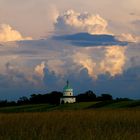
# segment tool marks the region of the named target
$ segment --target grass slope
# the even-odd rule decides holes
[[[12,113],[16,112],[14,113],[21,112],[43,112],[57,110],[79,110],[88,108],[88,107],[93,105],[97,103],[95,102],[80,102],[82,103],[66,104],[62,105],[58,105],[42,104],[28,105],[16,106],[8,107],[4,107],[0,108],[0,112],[3,113]]]
[[[16,112],[14,113],[21,112],[44,112],[56,110],[62,110],[60,111],[67,110],[75,110],[92,109],[112,109],[127,108],[131,108],[140,109],[140,101],[118,101],[120,102],[112,101],[106,101],[104,102],[84,102],[71,104],[57,105],[43,104],[27,105],[18,106],[8,107],[4,107],[0,108],[0,112],[3,113],[12,113]]]
[[[133,108],[137,109],[135,108],[139,109],[140,107],[140,100],[136,100],[132,101],[111,101],[99,102],[94,105],[89,107],[89,108],[93,108],[108,109],[113,109],[128,108]]]

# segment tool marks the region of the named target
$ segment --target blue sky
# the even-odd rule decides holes
[[[99,95],[103,93],[109,93],[113,95],[113,97],[119,97],[140,98],[140,85],[139,87],[140,79],[140,17],[139,0],[125,0],[121,1],[107,0],[109,1],[101,0],[95,0],[94,2],[91,0],[84,1],[80,0],[75,1],[73,0],[69,1],[63,0],[58,1],[54,0],[26,0],[22,1],[16,0],[0,0],[0,62],[0,93],[1,99],[16,99],[22,96],[29,96],[30,94],[45,93],[55,90],[63,91],[62,90],[66,80],[69,79],[71,84],[74,88],[75,94],[83,92],[90,89]]]

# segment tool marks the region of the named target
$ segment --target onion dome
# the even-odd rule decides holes
[[[67,83],[65,87],[63,89],[64,92],[73,92],[73,90],[69,84],[69,81],[67,81]]]

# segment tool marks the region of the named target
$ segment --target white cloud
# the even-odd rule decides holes
[[[87,32],[91,34],[110,34],[108,30],[107,29],[108,24],[106,20],[104,19],[99,15],[94,15],[87,12],[81,13],[76,12],[73,10],[69,10],[67,11],[61,15],[59,15],[55,24],[56,32],[60,33],[61,34],[65,34],[81,32]]]
[[[35,68],[35,75],[36,73],[38,77],[39,76],[42,80],[43,79],[45,74],[44,75],[45,63],[44,61],[42,62],[40,63],[42,64],[37,65]]]
[[[97,80],[99,75],[109,73],[110,75],[110,76],[114,77],[114,76],[122,74],[123,72],[126,60],[125,52],[126,48],[125,47],[115,46],[107,46],[109,47],[101,48],[103,47],[97,49],[97,52],[94,48],[87,51],[86,48],[84,52],[78,52],[73,55],[73,61],[80,67],[76,69],[83,69],[83,68],[87,69],[88,75],[92,78]],[[96,52],[99,55],[97,56],[96,57]]]
[[[74,55],[73,59],[74,63],[78,64],[81,68],[80,67],[79,71],[83,69],[83,68],[87,69],[89,76],[95,79],[97,78],[97,76],[95,72],[95,70],[97,66],[96,67],[96,62],[94,61],[92,57],[91,58],[88,54],[84,53],[86,54],[82,53],[79,52],[75,54]]]
[[[29,37],[23,37],[18,31],[14,30],[11,26],[6,24],[2,24],[1,26],[0,24],[0,42],[16,41],[21,40],[30,40],[33,38]]]
[[[106,47],[105,54],[105,56],[100,63],[100,72],[103,73],[108,73],[112,76],[118,75],[123,73],[124,67],[126,60],[125,52],[126,48],[124,47],[117,46],[113,46],[111,47]]]

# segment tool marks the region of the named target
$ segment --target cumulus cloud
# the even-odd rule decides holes
[[[80,72],[83,68],[86,69],[87,69],[89,76],[95,79],[97,78],[97,76],[95,72],[96,66],[96,62],[92,59],[94,58],[92,58],[87,54],[81,53],[79,52],[75,54],[73,58],[74,63],[78,64],[81,68],[79,70]]]
[[[101,62],[100,63],[100,71],[104,73],[108,73],[112,76],[113,76],[117,75],[122,74],[124,69],[123,70],[126,61],[125,50],[126,48],[125,47],[113,46],[111,47],[107,47],[105,51],[105,56]]]
[[[10,63],[11,62],[7,62],[5,65],[5,71],[0,75],[3,76],[4,81],[3,82],[5,81],[6,83],[5,87],[6,86],[10,86],[8,87],[14,86],[14,87],[16,86],[20,86],[31,85],[35,82],[33,82],[34,80],[26,73],[25,75],[25,71],[22,71],[20,67],[19,69],[19,67],[15,65]]]
[[[43,85],[42,83],[42,79],[34,74],[32,70],[30,69],[32,68],[27,69],[27,67],[23,66],[25,67],[21,67],[18,65],[10,63],[12,62],[7,62],[5,65],[5,70],[3,71],[1,71],[0,76],[2,79],[1,81],[0,79],[0,88],[4,86],[4,87],[8,88],[23,87],[37,87]],[[40,71],[39,75],[41,73]],[[39,73],[39,70],[38,71]]]
[[[29,40],[33,39],[30,37],[24,37],[19,33],[21,32],[19,32],[14,29],[9,25],[5,24],[1,24],[3,25],[0,25],[0,42],[16,41],[21,40]]]
[[[57,33],[61,34],[65,34],[81,32],[87,32],[91,34],[110,34],[108,30],[107,29],[108,24],[106,20],[104,19],[99,15],[94,15],[87,12],[81,13],[76,12],[73,10],[69,10],[65,12],[61,15],[59,15],[55,24],[55,28]]]
[[[87,69],[88,74],[91,78],[96,79],[98,79],[98,76],[102,74],[106,74],[107,73],[111,75],[109,76],[115,77],[113,76],[119,75],[123,73],[124,67],[126,61],[125,50],[126,49],[125,47],[115,46],[109,46],[111,47],[100,48],[99,47],[98,52],[93,49],[94,50],[89,50],[93,53],[92,54],[88,53],[85,53],[86,51],[82,53],[78,52],[74,54],[73,60],[76,64],[80,66],[80,69]],[[100,54],[100,55],[98,59],[95,57],[94,59],[93,55],[97,54],[96,53]],[[103,52],[102,53],[102,54],[99,53]]]
[[[49,71],[55,73],[55,75],[60,76],[64,76],[66,73],[66,68],[64,68],[65,62],[66,61],[62,61],[60,57],[59,59],[48,60],[47,63],[47,67]]]
[[[63,79],[70,78],[77,82],[77,86],[79,81],[83,84],[83,90],[85,84],[87,88],[89,85],[86,81],[90,81],[91,86],[95,82],[97,83],[105,77],[107,79],[115,79],[122,76],[127,68],[139,66],[139,61],[140,57],[139,52],[139,46],[138,42],[139,38],[133,35],[129,34],[122,34],[118,36],[109,33],[107,29],[108,22],[98,15],[95,15],[87,13],[78,13],[72,10],[68,10],[63,14],[58,16],[56,20],[55,27],[55,33],[59,33],[45,39],[40,40],[23,41],[31,38],[23,37],[19,32],[13,29],[8,25],[2,25],[0,31],[0,41],[5,43],[1,43],[0,52],[1,52],[0,59],[2,60],[0,63],[0,88],[11,86],[11,89],[16,86],[17,87],[21,87],[21,85],[25,85],[24,87],[36,88],[41,87],[47,87],[47,89],[54,89],[53,85],[57,85],[54,87],[62,87]],[[24,40],[22,41],[14,42],[6,42],[9,41],[15,41],[18,40]],[[10,47],[11,46],[15,46],[15,44],[21,47]],[[138,44],[135,47],[134,44]],[[9,45],[9,47],[4,47]],[[108,78],[113,77],[115,78]]]
[[[68,10],[62,14],[60,14],[58,15],[54,25],[55,25],[55,29],[54,33],[61,35],[59,34],[67,35],[69,34],[84,33],[82,32],[87,33],[94,35],[112,35],[112,38],[115,40],[112,40],[111,45],[119,45],[116,43],[127,42],[138,42],[140,41],[140,37],[129,33],[123,33],[119,35],[116,35],[109,31],[108,28],[108,22],[104,18],[97,14],[96,15],[92,14],[91,14],[87,12],[80,13],[73,10]],[[135,34],[136,32],[138,35],[139,30],[138,29],[140,21],[138,20],[134,21],[132,23],[136,28]],[[96,46],[96,43],[94,42],[92,42],[88,44],[92,44]],[[105,42],[105,45],[107,44],[107,45],[111,43],[109,42]],[[87,44],[87,42],[83,42],[80,44]],[[76,45],[79,45],[79,42],[76,42]],[[104,43],[104,41],[102,45],[101,43],[102,46]],[[98,42],[97,45],[99,44]]]
[[[139,51],[139,44],[134,46],[135,43],[130,43],[127,47],[123,46],[100,46],[80,47],[71,45],[64,41],[53,40],[52,38],[49,38],[45,40],[37,40],[17,42],[22,46],[18,48],[12,48],[0,47],[0,53],[1,51],[0,59],[2,60],[0,63],[1,70],[0,71],[0,88],[9,86],[12,88],[13,85],[17,87],[31,87],[28,89],[32,89],[32,87],[40,88],[45,87],[48,89],[54,90],[54,84],[59,91],[63,86],[64,82],[59,81],[69,78],[73,79],[72,82],[74,81],[74,85],[76,84],[75,89],[78,89],[80,83],[77,83],[80,81],[84,87],[81,89],[91,88],[93,83],[96,82],[100,84],[100,80],[102,80],[102,75],[109,79],[115,79],[120,76],[124,75],[124,71],[128,69],[128,67],[126,67],[126,63],[129,63],[129,68],[131,67],[138,66],[140,56]],[[5,62],[5,70],[2,70]],[[90,81],[90,87],[89,85],[87,81]],[[13,60],[12,56],[16,56]],[[8,57],[10,53],[11,57]],[[113,76],[114,78],[108,78]],[[20,86],[25,85],[27,86]]]
[[[35,75],[36,73],[38,77],[39,76],[42,80],[43,79],[45,74],[44,75],[45,63],[44,61],[42,62],[40,62],[42,63],[36,66],[34,72],[35,70]]]

